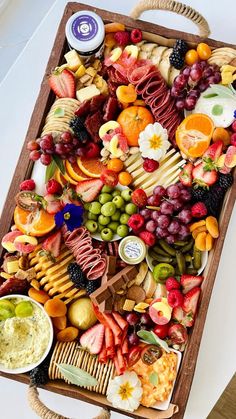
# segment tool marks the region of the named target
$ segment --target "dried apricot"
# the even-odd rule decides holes
[[[116,44],[116,42],[114,38],[114,34],[112,33],[108,33],[107,35],[106,33],[105,40],[105,46],[111,48],[113,48]]]
[[[105,24],[105,31],[106,35],[108,33],[120,31],[124,31],[125,29],[125,25],[121,23],[117,22],[113,22],[111,23]]]
[[[124,85],[118,86],[116,90],[117,99],[121,102],[124,103],[130,103],[134,102],[137,98],[137,94],[135,88],[132,84],[127,85],[129,86]]]
[[[201,220],[197,222],[194,222],[194,223],[190,225],[190,232],[192,232],[199,227],[204,226],[206,224],[205,220]]]
[[[64,314],[64,316],[56,317],[52,319],[53,325],[59,330],[64,330],[66,328],[67,322],[67,318]]]
[[[206,249],[206,238],[207,234],[206,232],[202,232],[198,234],[195,240],[195,245],[197,249],[201,251],[205,251]]]
[[[138,99],[134,101],[133,105],[136,106],[144,106],[145,108],[146,104],[145,101],[141,99]]]
[[[60,317],[65,315],[67,311],[67,308],[64,302],[57,297],[54,297],[56,298],[50,299],[44,304],[44,307],[47,313],[50,317]]]
[[[72,326],[70,326],[66,328],[57,333],[57,340],[61,342],[70,342],[74,340],[78,337],[79,331],[78,329]]]
[[[42,290],[38,290],[32,287],[31,287],[28,292],[29,297],[30,297],[36,301],[42,304],[45,304],[47,300],[51,299],[50,298],[46,291]]]
[[[225,147],[226,146],[230,144],[230,135],[229,131],[222,127],[217,127],[216,129],[215,127],[212,137],[212,141],[215,142],[220,140],[223,141]]]
[[[206,250],[209,251],[212,249],[214,241],[213,237],[208,233],[206,237]]]
[[[218,222],[216,218],[212,216],[208,216],[206,219],[206,227],[208,231],[213,238],[218,238],[219,236],[219,231]]]
[[[197,235],[202,232],[207,232],[206,226],[204,225],[205,226],[201,226],[193,230],[195,231],[192,232],[192,236],[195,240],[197,236]]]

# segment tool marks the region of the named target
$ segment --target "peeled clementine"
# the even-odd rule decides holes
[[[193,157],[191,158],[201,157],[207,149],[209,147],[213,132],[214,128],[214,124],[210,117],[204,114],[191,114],[183,120],[177,129],[176,134],[176,141],[179,148],[187,157]]]
[[[140,132],[144,130],[147,125],[154,122],[153,114],[146,108],[142,106],[130,106],[122,111],[118,117],[117,121],[121,126],[124,133],[127,139],[129,146],[138,146],[138,140]]]
[[[26,234],[37,237],[42,236],[50,232],[55,226],[54,215],[50,214],[43,209],[32,212],[27,211],[16,206],[14,213],[14,221],[17,228],[19,230],[24,234]]]

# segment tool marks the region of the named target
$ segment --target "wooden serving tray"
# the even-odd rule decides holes
[[[155,24],[133,19],[123,15],[110,12],[83,4],[70,2],[66,7],[59,26],[52,51],[50,56],[37,101],[34,108],[26,137],[3,209],[0,226],[0,238],[9,231],[12,224],[13,214],[15,204],[14,197],[18,191],[18,186],[21,181],[30,177],[34,165],[29,159],[26,147],[27,142],[38,137],[42,130],[45,118],[54,100],[54,95],[50,89],[47,78],[51,70],[62,63],[63,57],[68,48],[65,33],[66,22],[73,13],[85,9],[94,11],[100,15],[105,23],[116,21],[124,23],[127,29],[132,29],[138,27],[142,30],[145,39],[155,42],[158,34],[158,44],[162,36],[163,45],[172,46],[177,37],[183,39],[194,46],[203,40],[198,36],[183,32],[169,29]],[[215,243],[214,247],[210,253],[207,265],[203,274],[208,279],[203,282],[200,305],[195,323],[189,334],[188,344],[184,353],[174,390],[171,402],[179,407],[179,412],[173,415],[174,419],[182,419],[184,414],[194,374],[200,344],[207,312],[226,233],[236,196],[236,171],[234,171],[234,184],[226,194],[220,218],[220,236]],[[140,407],[138,412],[131,413],[122,411],[110,406],[105,397],[59,381],[52,381],[43,387],[47,390],[100,406],[122,413],[129,417],[147,419],[161,418],[164,413],[151,409]],[[15,375],[0,373],[3,377],[29,384],[29,378],[27,374]],[[226,46],[236,48],[236,45],[228,44],[207,38],[207,43],[214,48]],[[0,259],[3,255],[3,248],[0,248]]]

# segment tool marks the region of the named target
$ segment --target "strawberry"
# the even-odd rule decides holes
[[[198,302],[201,291],[202,290],[198,287],[194,287],[194,288],[187,292],[184,296],[184,301],[182,307],[185,313],[190,314],[194,317],[196,313],[197,307]]]
[[[218,140],[210,146],[208,148],[205,153],[204,153],[202,158],[204,163],[204,170],[206,171],[210,171],[217,168],[216,162],[221,155],[223,151],[223,148],[224,144],[222,140]]]
[[[172,320],[181,324],[186,327],[190,327],[193,325],[194,321],[194,319],[191,313],[190,314],[186,314],[183,310],[182,307],[174,307],[172,313]]]
[[[184,344],[187,342],[188,336],[186,328],[181,324],[172,324],[169,329],[168,334],[169,337],[173,346],[173,344],[178,345]]]
[[[183,167],[183,168],[179,175],[179,179],[180,181],[184,186],[191,187],[192,183],[192,175],[193,167],[194,167],[192,163],[190,162]]]
[[[55,214],[62,209],[62,205],[60,199],[59,199],[52,194],[48,194],[44,196],[44,200],[46,201],[45,206],[46,211],[50,214]]]
[[[80,181],[76,186],[76,191],[77,193],[81,198],[84,202],[91,202],[96,199],[97,196],[101,190],[103,186],[103,184],[102,180],[98,179],[88,179],[90,180]]]
[[[189,274],[185,274],[181,276],[180,283],[183,289],[182,291],[184,295],[185,294],[187,293],[191,290],[196,287],[199,287],[201,284],[204,278],[203,276],[194,276]]]
[[[200,163],[194,167],[192,172],[193,178],[194,180],[192,181],[202,187],[207,187],[212,185],[217,181],[218,175],[217,171],[215,170],[211,170],[209,171],[204,169],[204,163]]]
[[[56,95],[57,97],[62,98],[75,98],[75,78],[73,74],[69,70],[65,69],[61,71],[60,69],[57,69],[50,75],[49,80],[49,85],[50,87]]]
[[[81,346],[87,349],[92,354],[99,354],[102,348],[104,339],[105,328],[103,324],[98,324],[90,328],[85,332],[84,332],[80,338],[80,342]]]
[[[136,206],[141,207],[145,207],[147,204],[147,197],[146,192],[142,189],[137,189],[132,193],[131,197],[132,201]]]
[[[58,257],[60,253],[62,236],[60,229],[53,234],[48,237],[42,244],[42,249],[48,252],[53,255],[54,258]]]

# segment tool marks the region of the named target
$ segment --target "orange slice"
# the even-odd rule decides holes
[[[82,181],[88,179],[88,177],[80,168],[77,163],[70,163],[67,159],[65,163],[67,173],[70,177],[78,182],[78,181]]]
[[[87,176],[91,178],[99,178],[102,172],[106,166],[99,160],[96,158],[92,159],[88,159],[85,157],[80,157],[77,159],[77,163],[82,172]]]
[[[54,174],[54,179],[58,181],[61,185],[63,188],[67,183],[67,181],[61,173],[59,169],[56,169],[56,170]]]
[[[183,120],[177,129],[176,134],[176,141],[179,148],[186,156],[195,158],[202,156],[209,146],[213,133],[214,128],[214,124],[210,117],[204,114],[191,114]]]
[[[49,214],[43,209],[32,212],[27,211],[20,208],[20,207],[16,206],[14,213],[14,221],[17,228],[19,230],[24,234],[28,234],[29,235],[38,237],[43,236],[51,231],[55,226],[54,215]]]

